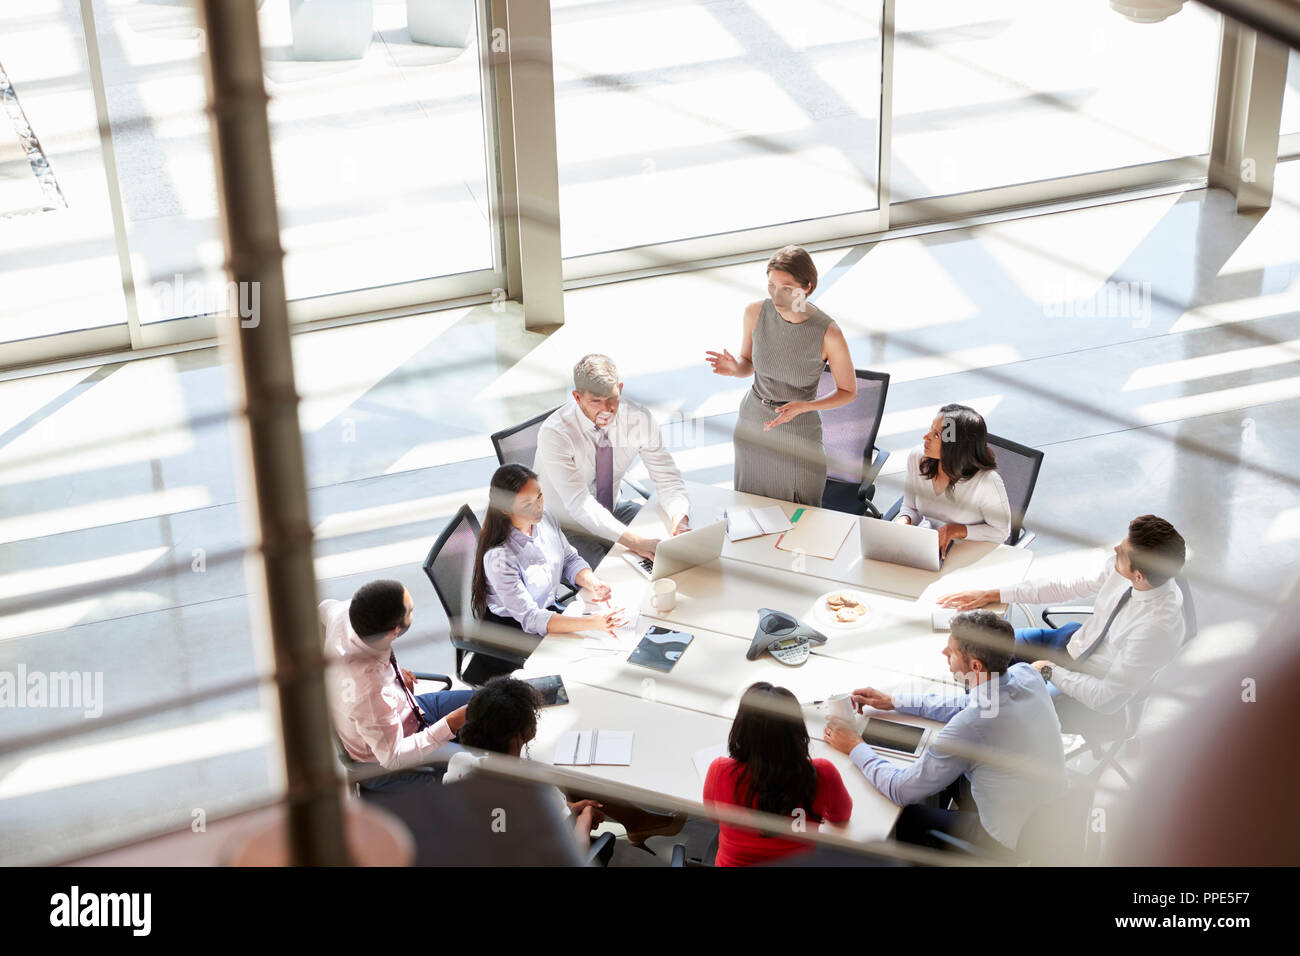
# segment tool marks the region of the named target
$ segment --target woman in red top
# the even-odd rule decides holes
[[[742,697],[728,740],[729,757],[717,757],[707,770],[702,802],[748,807],[793,818],[792,830],[816,829],[821,821],[837,825],[849,820],[853,803],[836,768],[827,760],[809,758],[809,738],[799,704],[790,690],[761,681],[750,686]],[[740,866],[760,864],[811,848],[807,843],[768,836],[756,830],[720,823],[716,866]]]

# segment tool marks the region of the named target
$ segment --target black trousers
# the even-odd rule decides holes
[[[521,638],[531,642],[531,647],[522,655],[503,649],[498,655],[480,651],[473,652],[469,664],[463,669],[462,678],[471,685],[480,686],[495,676],[511,673],[523,666],[531,652],[542,639],[539,635],[524,634],[518,621],[511,618],[499,616],[487,609],[482,619],[482,623],[496,627],[510,628],[518,632]],[[564,610],[557,604],[549,609],[559,612]]]

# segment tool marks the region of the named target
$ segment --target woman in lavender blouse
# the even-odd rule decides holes
[[[535,472],[521,464],[502,465],[492,476],[487,513],[478,540],[471,599],[474,618],[536,635],[537,639],[520,643],[519,634],[502,634],[495,627],[480,635],[503,645],[502,659],[516,661],[509,670],[517,668],[544,635],[596,630],[613,632],[620,622],[621,612],[609,610],[602,614],[565,616],[555,600],[563,579],[589,591],[596,602],[609,601],[610,588],[598,580],[585,560],[569,543],[554,518],[543,510],[543,495]]]

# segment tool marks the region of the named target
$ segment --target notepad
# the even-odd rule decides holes
[[[614,731],[594,729],[590,730],[566,732],[559,737],[556,746],[554,764],[576,766],[607,765],[630,766],[634,731]]]
[[[762,508],[744,509],[728,509],[726,513],[728,539],[733,542],[769,534],[784,532],[790,530],[793,526],[781,507],[775,505]]]
[[[793,517],[794,527],[777,539],[776,548],[791,552],[801,552],[808,556],[828,559],[834,559],[848,535],[858,524],[858,518],[854,515],[822,509],[803,508],[798,510]]]

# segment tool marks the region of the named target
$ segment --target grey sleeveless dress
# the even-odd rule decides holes
[[[823,368],[823,338],[832,319],[810,303],[809,316],[803,323],[790,323],[781,317],[770,299],[763,302],[753,334],[754,385],[742,401],[733,437],[735,454],[734,489],[816,507],[821,505],[827,471],[820,413],[804,412],[792,420],[764,432],[763,424],[777,416],[779,409],[763,404],[762,399],[779,402],[815,400]]]

